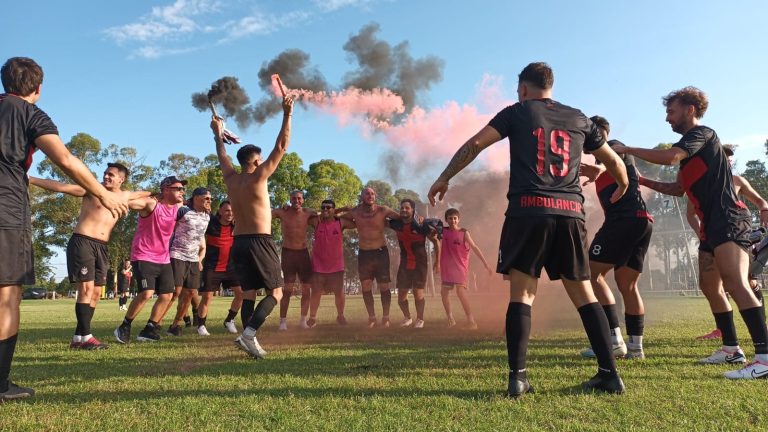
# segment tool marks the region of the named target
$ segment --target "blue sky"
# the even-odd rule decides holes
[[[555,98],[590,115],[599,114],[611,120],[613,136],[630,145],[648,147],[679,138],[665,122],[660,97],[682,86],[694,85],[708,92],[711,106],[702,122],[716,129],[723,142],[739,144],[737,160],[765,159],[762,143],[768,138],[765,102],[768,98],[766,46],[765,18],[768,7],[764,1],[719,2],[513,1],[505,0],[480,2],[421,0],[244,1],[187,0],[111,2],[93,1],[66,2],[29,0],[25,2],[5,2],[0,37],[0,57],[29,56],[39,61],[46,74],[40,106],[55,120],[65,141],[78,132],[86,132],[106,143],[134,147],[153,164],[174,152],[182,152],[202,157],[214,151],[207,116],[192,108],[189,97],[223,75],[237,76],[253,100],[263,95],[257,84],[257,69],[287,48],[297,48],[311,54],[311,61],[330,83],[339,84],[346,72],[354,68],[342,47],[349,37],[371,22],[380,24],[379,38],[393,44],[408,40],[412,57],[435,56],[444,60],[443,79],[419,96],[419,105],[428,110],[451,101],[476,104],[477,87],[487,73],[502,80],[501,100],[514,98],[517,72],[531,61],[548,61],[556,73]],[[334,117],[297,108],[291,150],[298,152],[306,164],[328,157],[351,165],[363,180],[385,177],[378,157],[387,147],[377,135],[365,138],[356,127],[340,127]],[[238,132],[247,141],[271,147],[279,125],[275,120]],[[394,186],[425,191],[425,176],[415,175]],[[453,150],[470,136],[456,136],[443,144]],[[442,167],[447,157],[435,162]]]

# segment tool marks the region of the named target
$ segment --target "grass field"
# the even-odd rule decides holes
[[[534,333],[529,351],[529,377],[538,392],[514,402],[503,398],[507,374],[505,345],[502,332],[504,301],[473,300],[482,323],[480,331],[446,329],[439,298],[427,298],[427,328],[420,330],[395,328],[366,330],[361,299],[348,298],[349,327],[336,326],[331,297],[324,297],[318,328],[307,331],[297,329],[295,301],[290,313],[292,329],[277,333],[277,309],[258,338],[270,354],[267,360],[252,360],[236,349],[220,324],[230,300],[217,298],[208,320],[212,337],[200,338],[190,328],[184,336],[151,344],[112,345],[107,351],[70,351],[67,345],[75,324],[72,300],[35,300],[22,302],[22,330],[11,376],[20,384],[34,387],[39,395],[24,402],[0,404],[0,431],[43,430],[146,430],[159,431],[362,430],[445,430],[763,430],[768,422],[766,381],[730,382],[721,376],[728,366],[698,366],[694,362],[717,348],[716,342],[694,342],[694,336],[710,331],[713,321],[703,298],[649,299],[645,344],[647,360],[618,362],[628,390],[623,396],[583,394],[577,385],[594,374],[595,364],[576,355],[587,343],[575,311],[569,306],[543,301],[534,306]],[[111,333],[122,317],[115,301],[102,301],[94,319],[93,334],[111,343]],[[754,353],[741,319],[736,320],[748,358]],[[145,310],[134,323],[134,334],[138,332],[147,316]],[[400,321],[400,312],[393,301],[393,321]]]

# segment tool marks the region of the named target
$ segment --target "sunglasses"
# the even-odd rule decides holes
[[[166,187],[166,189],[167,189],[178,192],[183,192],[185,191],[185,187],[183,186],[179,186],[177,187]]]
[[[332,206],[326,205],[322,205],[324,206],[321,206],[321,210],[326,210],[335,208]]]
[[[212,198],[208,196],[198,196],[200,195],[196,196],[199,197],[203,198],[204,201],[212,201]]]

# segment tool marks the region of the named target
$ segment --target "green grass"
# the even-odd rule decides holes
[[[694,362],[716,348],[716,342],[694,342],[693,337],[711,330],[713,320],[703,299],[685,298],[647,300],[646,361],[618,361],[628,392],[622,396],[583,394],[577,385],[594,374],[595,363],[578,357],[578,351],[588,345],[573,307],[544,298],[534,306],[534,330],[529,352],[529,376],[538,392],[513,402],[502,397],[506,386],[506,353],[502,330],[505,299],[472,299],[482,323],[480,331],[446,330],[439,298],[427,298],[427,327],[421,331],[400,328],[365,330],[361,299],[352,297],[346,304],[351,325],[343,329],[335,325],[332,297],[324,297],[319,328],[301,332],[296,324],[297,300],[290,311],[292,329],[285,333],[276,332],[276,309],[258,338],[270,354],[267,360],[252,360],[236,349],[220,324],[230,299],[217,299],[208,319],[212,337],[200,338],[190,328],[184,336],[151,344],[112,345],[108,350],[91,352],[71,351],[66,347],[75,324],[72,300],[22,302],[22,329],[12,372],[15,382],[35,388],[39,395],[24,402],[0,404],[0,430],[150,430],[154,431],[277,430],[400,430],[409,431],[432,430],[707,430],[762,429],[768,420],[765,381],[729,382],[721,376],[728,366],[699,366]],[[94,334],[107,342],[122,316],[115,301],[102,301],[93,323]],[[138,332],[147,316],[145,310],[134,323],[134,333]],[[738,330],[743,339],[749,336],[738,317]],[[393,300],[393,321],[399,321],[400,313]],[[743,340],[748,356],[752,354],[749,340]]]

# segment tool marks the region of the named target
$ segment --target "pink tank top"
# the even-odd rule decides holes
[[[451,284],[459,284],[466,285],[468,282],[468,274],[470,246],[464,240],[465,234],[465,230],[458,230],[444,229],[441,245],[440,270],[442,283]]]
[[[344,271],[343,240],[341,221],[337,219],[332,221],[326,221],[319,220],[315,231],[314,241],[311,258],[313,271],[317,273],[334,273]]]
[[[131,261],[145,261],[158,264],[165,264],[170,263],[170,256],[169,252],[170,244],[170,240],[173,233],[176,222],[178,207],[174,205],[169,205],[158,203],[152,213],[146,217],[138,216],[138,225],[132,242],[131,257]]]

